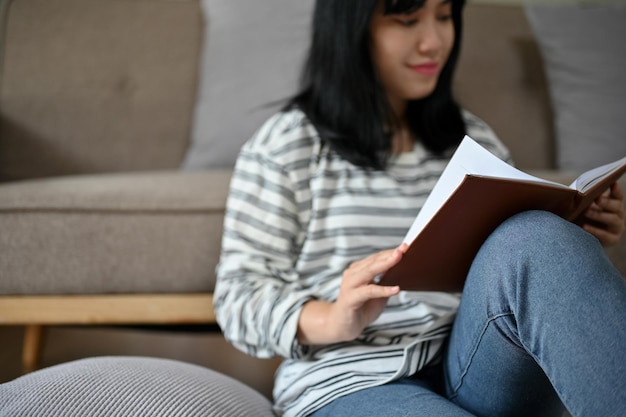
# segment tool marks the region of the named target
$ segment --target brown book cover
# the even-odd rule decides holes
[[[552,212],[572,222],[579,223],[586,208],[626,171],[626,158],[583,174],[579,179],[590,173],[594,175],[588,186],[582,190],[541,180],[533,181],[526,179],[494,177],[466,173],[459,184],[411,242],[402,260],[383,275],[378,282],[382,285],[399,285],[402,290],[460,292],[472,262],[481,245],[497,226],[512,215],[529,210],[544,210]],[[497,158],[489,153],[488,158]]]

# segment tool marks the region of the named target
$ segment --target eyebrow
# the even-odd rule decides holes
[[[426,0],[384,0],[384,15],[395,14],[408,14],[413,12],[417,10],[423,6]]]
[[[384,0],[384,15],[397,14],[409,14],[421,8],[427,0]],[[437,5],[439,6],[452,3],[452,0],[443,0]]]

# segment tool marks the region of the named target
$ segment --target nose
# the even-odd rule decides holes
[[[433,19],[424,20],[419,36],[417,47],[420,54],[427,55],[432,55],[439,51],[443,43],[443,39],[441,29],[437,24],[437,22]]]

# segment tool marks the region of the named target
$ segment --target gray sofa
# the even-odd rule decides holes
[[[0,1],[2,48],[0,72],[0,315],[0,325],[27,325],[39,330],[49,317],[83,296],[75,315],[55,322],[65,324],[214,323],[210,305],[221,238],[222,222],[230,171],[239,147],[277,107],[276,102],[294,91],[299,63],[306,51],[308,23],[312,1],[269,0],[252,4],[243,0],[8,0]],[[556,100],[547,42],[535,36],[522,7],[470,3],[466,9],[464,47],[454,88],[462,104],[488,122],[511,150],[518,168],[561,182],[568,182],[585,167],[562,164],[561,151],[573,148],[565,144],[558,120],[562,110]],[[89,310],[96,307],[89,295],[123,299],[130,295],[149,295],[139,313],[131,308],[122,318]],[[618,268],[626,275],[626,241],[606,251]],[[604,154],[611,160],[626,154],[623,148],[602,144],[593,138],[593,155]],[[195,295],[202,295],[197,311],[180,313]],[[159,301],[166,313],[148,315]],[[31,349],[31,368],[36,367],[37,347]],[[174,304],[167,304],[167,295],[183,296]],[[26,304],[28,311],[14,312]],[[591,154],[581,150],[584,161]]]

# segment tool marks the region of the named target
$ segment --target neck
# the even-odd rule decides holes
[[[414,138],[412,133],[405,124],[404,126],[395,131],[392,140],[392,154],[397,154],[412,151],[414,144]]]
[[[389,102],[390,108],[396,118],[404,124],[405,122],[406,110],[408,103],[406,100],[400,99],[395,99],[390,97]]]
[[[392,154],[396,154],[404,152],[408,152],[413,149],[414,139],[411,131],[408,126],[406,119],[406,113],[407,101],[405,100],[389,98],[389,104],[396,120],[393,127],[392,148],[391,150]]]

